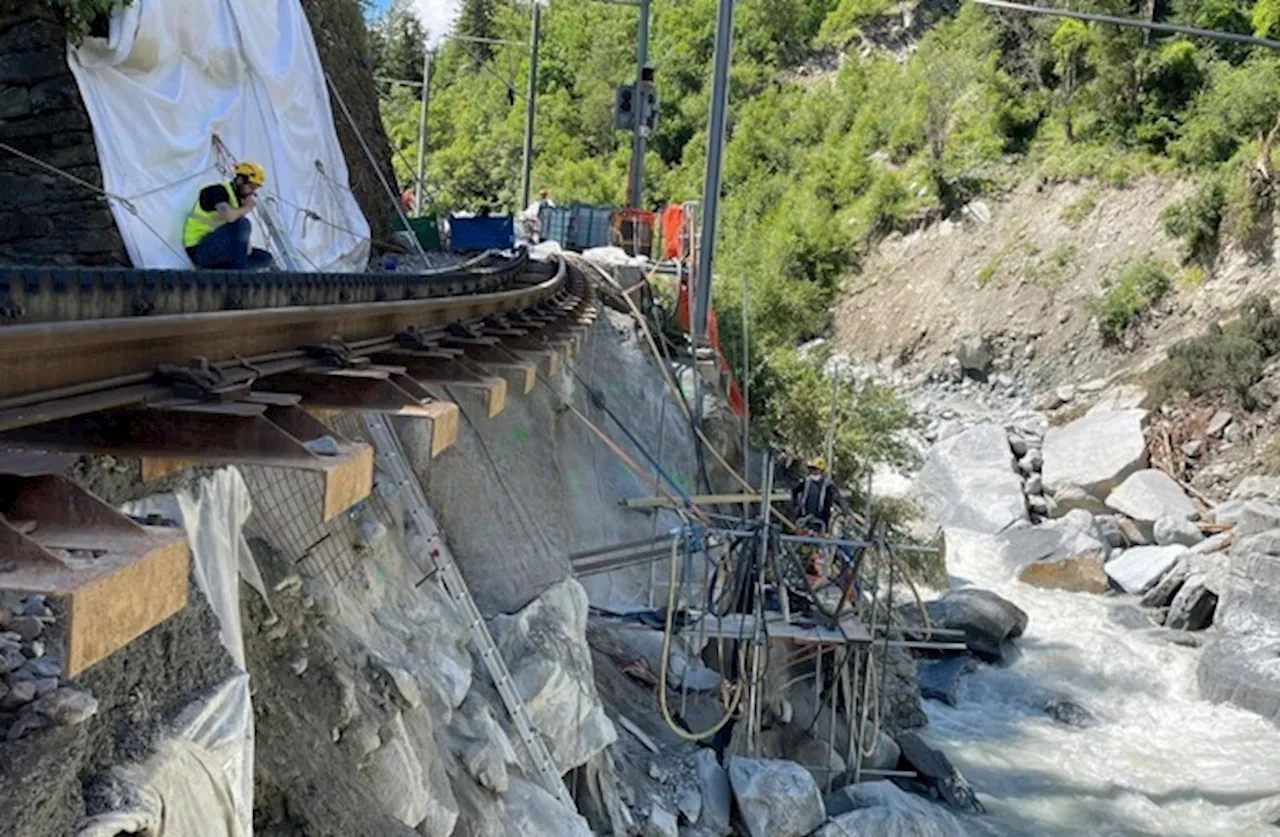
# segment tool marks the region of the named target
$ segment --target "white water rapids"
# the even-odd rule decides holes
[[[964,819],[972,835],[1058,835],[1190,837],[1280,835],[1274,823],[1280,816],[1280,728],[1249,712],[1200,700],[1195,672],[1201,650],[1172,644],[1156,629],[1129,629],[1109,619],[1108,611],[1134,602],[1133,598],[1046,591],[1016,582],[1008,566],[994,558],[948,568],[952,576],[994,591],[1021,606],[1031,618],[1025,635],[1015,642],[1022,654],[1008,668],[984,666],[965,680],[957,708],[926,700],[930,723],[924,737],[945,751],[978,792],[989,813]],[[1041,709],[1047,696],[1065,697],[1091,710],[1098,720],[1089,728],[1070,728],[1047,717]]]

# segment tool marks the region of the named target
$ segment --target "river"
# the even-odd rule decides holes
[[[1134,598],[1046,591],[1016,582],[1005,563],[977,558],[972,565],[948,567],[950,574],[994,591],[1021,606],[1031,617],[1026,633],[1016,642],[1021,655],[1003,669],[985,666],[965,680],[957,707],[926,701],[930,724],[924,737],[944,750],[975,788],[989,813],[965,820],[971,835],[1061,835],[1186,837],[1280,835],[1280,768],[1280,729],[1253,713],[1199,699],[1196,674],[1200,649],[1178,646],[1161,636],[1161,629],[1134,629],[1117,624],[1108,614]],[[1047,696],[1065,696],[1094,712],[1098,722],[1089,728],[1069,728],[1046,717],[1041,708]]]

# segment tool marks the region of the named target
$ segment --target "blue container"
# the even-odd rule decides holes
[[[559,207],[543,206],[539,213],[539,220],[540,236],[543,241],[556,241],[563,249],[573,249],[572,238],[573,209]]]
[[[463,218],[450,215],[450,240],[449,249],[454,252],[482,251],[492,249],[512,249],[514,241],[514,228],[512,215]]]
[[[573,249],[584,250],[596,247],[608,246],[610,242],[609,236],[611,207],[595,207],[583,204],[577,204],[572,207],[574,215],[571,238]]]

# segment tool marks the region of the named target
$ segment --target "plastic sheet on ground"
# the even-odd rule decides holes
[[[156,495],[126,506],[126,512],[137,515],[158,514],[183,523],[191,547],[193,575],[220,622],[221,640],[242,673],[228,679],[212,694],[187,706],[174,722],[174,735],[160,743],[155,754],[143,764],[115,768],[116,778],[136,791],[128,808],[93,818],[82,826],[77,837],[114,837],[121,833],[137,833],[157,837],[249,837],[252,833],[254,736],[253,717],[240,616],[239,587],[240,576],[262,593],[263,582],[241,530],[252,511],[249,490],[238,470],[228,467],[173,495]]]
[[[182,243],[182,226],[202,186],[221,180],[213,138],[215,133],[237,159],[257,160],[266,167],[265,203],[284,234],[303,256],[299,269],[327,271],[363,270],[368,258],[369,225],[348,187],[348,170],[336,134],[325,79],[310,28],[299,0],[135,0],[112,15],[109,38],[88,38],[78,47],[69,47],[69,61],[92,121],[106,191],[129,199],[137,214],[113,200],[112,209],[134,266],[152,268],[190,268]],[[255,246],[269,249],[259,210],[252,213]],[[296,207],[308,207],[327,223],[309,217]]]

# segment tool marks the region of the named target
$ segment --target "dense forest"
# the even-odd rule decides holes
[[[795,419],[795,401],[816,382],[816,372],[794,356],[795,346],[825,332],[838,285],[855,278],[860,259],[879,236],[949,214],[976,196],[1027,177],[1100,180],[1117,185],[1145,171],[1171,171],[1202,184],[1194,197],[1170,212],[1165,225],[1186,242],[1188,259],[1209,263],[1223,235],[1245,243],[1270,216],[1270,148],[1280,108],[1280,56],[1264,48],[1151,34],[1131,29],[1028,16],[942,0],[894,4],[886,0],[740,0],[737,6],[716,302],[730,349],[735,345],[742,280],[750,277],[755,401],[772,428]],[[558,200],[618,204],[624,196],[629,137],[612,126],[613,87],[633,78],[636,9],[591,0],[558,0],[545,10],[538,89],[534,179]],[[427,178],[440,208],[514,204],[518,187],[527,49],[446,39],[438,50],[430,100]],[[653,202],[699,198],[716,0],[655,0],[650,49],[662,112],[646,158],[646,197]],[[1278,0],[1085,0],[1072,7],[1264,36],[1280,36]],[[371,24],[371,54],[381,76],[419,78],[425,37],[400,0]],[[527,40],[530,7],[515,0],[465,0],[456,31],[476,37]],[[387,85],[383,113],[403,177],[416,153],[419,108],[416,89]],[[766,405],[766,395],[787,392],[787,410]]]

